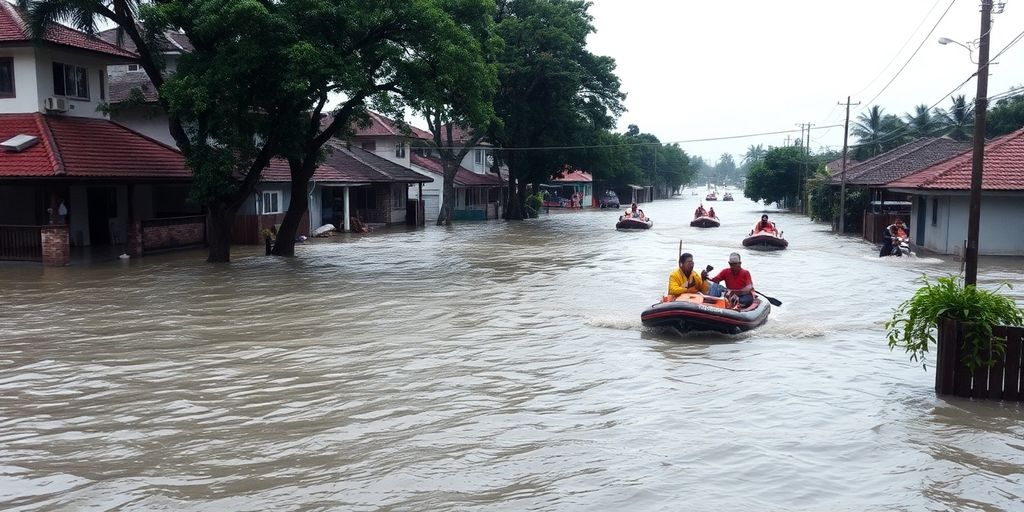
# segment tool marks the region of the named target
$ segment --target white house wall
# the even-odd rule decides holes
[[[13,57],[15,97],[11,98],[0,98],[0,113],[26,113],[39,111],[40,100],[38,94],[39,87],[37,83],[34,49],[30,48],[12,48],[0,47],[0,57]]]
[[[1018,221],[1024,218],[1024,195],[1017,196],[1001,195],[996,196],[986,195],[982,197],[979,239],[979,255],[1024,255],[1024,224]],[[926,196],[924,248],[942,254],[956,254],[960,252],[967,233],[969,210],[969,198],[965,195],[950,196]],[[938,212],[936,225],[932,225],[932,198],[938,198]],[[917,220],[919,205],[915,200],[910,221]],[[912,237],[917,228],[911,225]]]
[[[96,109],[107,100],[100,100],[100,71],[105,78],[108,59],[46,47],[36,49],[35,56],[35,71],[37,79],[37,98],[36,107],[28,111],[46,112],[43,104],[46,97],[54,96],[52,64],[58,62],[87,68],[88,84],[90,96],[89,100],[67,98],[68,104],[68,110],[64,115],[80,117],[106,118],[106,114]],[[108,90],[103,90],[103,98],[108,97]],[[103,83],[105,89],[108,84],[108,80],[104,78]]]
[[[170,134],[167,117],[161,107],[147,105],[115,110],[111,115],[111,120],[123,125],[132,130],[159,141],[177,149],[177,143]]]

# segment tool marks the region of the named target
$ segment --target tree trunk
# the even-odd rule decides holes
[[[230,250],[232,225],[237,209],[232,208],[220,202],[218,202],[209,206],[207,214],[207,233],[208,255],[207,262],[214,263],[225,263],[230,262]]]
[[[515,167],[510,164],[508,191],[508,197],[506,217],[507,220],[524,220],[523,201],[519,195],[519,191],[516,185]]]
[[[303,215],[308,211],[309,199],[306,193],[310,179],[309,174],[303,173],[297,177],[293,172],[292,183],[289,206],[279,228],[272,252],[273,255],[291,257],[295,255],[295,245],[298,232]]]
[[[439,226],[443,225],[448,226],[452,226],[452,216],[455,206],[455,190],[454,185],[455,175],[460,164],[458,163],[452,164],[446,160],[442,162],[444,181],[442,196],[442,203],[439,215],[436,224]]]

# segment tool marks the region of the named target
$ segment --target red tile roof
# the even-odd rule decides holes
[[[485,174],[478,174],[460,166],[456,172],[455,181],[455,186],[466,187],[492,187],[503,186],[504,182],[500,176],[491,173]],[[421,156],[414,151],[410,154],[411,163],[439,176],[443,176],[443,169],[442,164],[438,159]]]
[[[988,190],[1024,191],[1024,128],[986,143],[984,157],[982,188]],[[967,152],[900,179],[886,184],[891,188],[912,188],[930,190],[970,190],[973,152]]]
[[[38,137],[39,143],[21,152],[0,151],[0,177],[90,177],[188,179],[192,176],[181,154],[175,149],[107,120],[87,118],[43,115],[39,113],[23,114],[0,114],[0,141],[22,134]]]
[[[354,126],[354,132],[356,137],[379,137],[388,136],[418,138],[429,140],[433,138],[430,132],[408,125],[409,130],[412,132],[408,134],[404,133],[400,127],[398,122],[394,120],[375,112],[369,111],[369,124],[365,126],[360,125]],[[333,116],[326,116],[324,120],[324,126],[333,121]]]
[[[327,148],[329,151],[324,161],[314,173],[313,181],[323,183],[346,183],[355,184],[378,183],[421,183],[433,181],[432,178],[423,176],[413,171],[370,152],[357,148],[349,148],[340,144],[332,144]],[[261,180],[265,182],[290,182],[290,170],[286,161],[276,158],[261,175]]]
[[[579,170],[573,170],[571,171],[564,171],[560,173],[561,177],[557,174],[553,175],[551,181],[560,183],[575,182],[583,182],[588,183],[593,181],[592,175],[587,172]]]
[[[56,23],[50,25],[46,30],[42,40],[46,42],[131,60],[135,60],[138,56],[134,53],[111,44],[95,36],[91,36],[80,31]],[[0,0],[0,44],[22,43],[33,44],[28,28],[25,11],[10,4],[5,0]]]

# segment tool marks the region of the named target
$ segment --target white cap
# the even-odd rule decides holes
[[[729,255],[728,263],[740,263],[741,259],[739,254],[735,252],[734,252]]]

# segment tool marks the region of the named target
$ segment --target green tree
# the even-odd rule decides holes
[[[974,124],[974,116],[973,107],[967,103],[964,95],[959,95],[952,98],[952,107],[947,111],[939,108],[937,114],[944,119],[945,129],[945,135],[955,140],[962,141],[969,140],[972,136]]]
[[[495,100],[495,111],[502,124],[494,133],[494,139],[501,146],[512,148],[558,147],[591,145],[613,126],[614,117],[623,111],[619,79],[614,72],[614,59],[592,54],[587,48],[586,37],[594,31],[588,2],[580,0],[500,0],[497,7],[497,32],[504,41],[504,48],[499,57],[499,91]],[[523,219],[522,209],[527,183],[539,184],[548,180],[551,172],[566,166],[578,167],[606,153],[551,149],[553,150],[503,151],[499,156],[510,168],[506,218]]]
[[[911,138],[929,137],[945,130],[946,126],[944,122],[945,118],[941,115],[933,115],[928,105],[922,104],[915,107],[915,112],[903,114],[906,127],[905,133]]]
[[[767,152],[761,143],[757,145],[749,145],[741,161],[742,166],[746,167],[760,160],[762,160]]]
[[[435,19],[434,26],[428,29],[431,36],[427,41],[435,41],[429,51],[420,51],[417,57],[407,63],[409,79],[399,89],[406,104],[414,111],[426,118],[432,140],[428,142],[440,155],[444,179],[441,208],[436,223],[440,225],[451,225],[455,201],[455,176],[465,156],[489,133],[493,133],[492,124],[497,123],[492,101],[498,85],[497,78],[496,52],[501,49],[501,40],[496,36],[493,18],[495,6],[491,0],[449,0],[446,4],[450,9],[450,16]],[[458,132],[468,133],[468,139],[457,138]]]
[[[193,173],[192,198],[206,207],[209,251],[208,262],[224,262],[230,259],[230,231],[236,212],[253,193],[262,171],[281,148],[295,119],[296,107],[289,87],[295,87],[294,67],[290,65],[295,39],[293,28],[280,14],[280,5],[249,0],[170,0],[152,3],[129,0],[106,2],[91,0],[24,0],[20,3],[29,9],[31,32],[40,35],[48,24],[65,20],[87,33],[95,33],[98,22],[113,23],[136,46],[140,64],[159,93],[159,101],[168,115],[168,129]],[[181,57],[176,74],[167,77],[163,75],[162,40],[158,35],[171,28],[181,30],[190,39],[195,51]]]
[[[805,159],[803,149],[795,146],[771,148],[763,160],[756,162],[750,166],[745,184],[744,195],[748,198],[755,201],[762,201],[766,204],[788,202],[792,204],[799,193]]]
[[[986,137],[994,137],[1010,133],[1024,127],[1024,94],[1020,94],[1000,99],[987,113],[986,124]]]
[[[860,139],[853,147],[855,159],[862,160],[880,154],[904,143],[906,139],[906,128],[903,122],[894,115],[883,113],[884,109],[879,106],[875,105],[869,111],[859,114],[851,129],[851,134]]]

